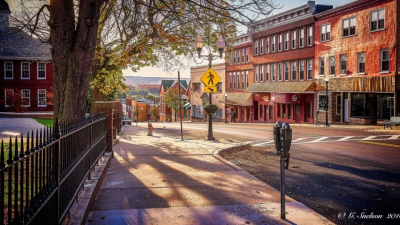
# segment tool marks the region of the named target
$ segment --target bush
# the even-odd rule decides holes
[[[207,103],[204,107],[205,112],[208,114],[214,115],[217,111],[219,109],[217,105],[213,105],[212,103],[212,105],[208,104]]]

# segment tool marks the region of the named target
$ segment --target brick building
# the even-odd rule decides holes
[[[376,124],[395,115],[395,103],[400,101],[395,97],[396,87],[396,73],[399,73],[399,46],[398,41],[399,33],[399,1],[393,0],[362,0],[343,5],[316,15],[315,34],[315,66],[314,71],[315,75],[316,91],[314,96],[315,112],[319,112],[319,121],[325,121],[326,103],[328,101],[328,123],[344,124]],[[328,81],[328,100],[326,96],[326,81]],[[397,94],[400,87],[398,83]]]
[[[168,91],[169,88],[176,88],[180,87],[177,85],[179,85],[177,80],[163,80],[162,79],[159,93],[160,99],[160,122],[169,122],[173,121],[174,118],[175,120],[175,113],[172,109],[168,107],[166,102],[165,101],[165,96]],[[181,94],[180,92],[181,96],[182,103],[183,105],[187,103],[187,99],[186,94],[188,87],[187,81],[185,80],[181,80],[180,82]],[[183,110],[182,115],[186,115],[186,110],[185,108],[181,109]],[[176,120],[179,120],[179,114],[177,111],[177,116]]]
[[[227,68],[228,84],[228,102],[234,105],[231,101],[236,101],[236,105],[232,108],[236,113],[238,122],[274,122],[278,120],[287,122],[314,123],[313,111],[314,105],[314,73],[313,68],[314,62],[314,14],[333,8],[332,6],[322,5],[315,5],[315,1],[308,1],[306,4],[256,22],[255,27],[249,34],[238,37],[238,42],[234,43],[233,51],[229,53],[229,59]]]
[[[53,106],[48,104],[52,90],[52,77],[50,45],[42,44],[40,40],[36,39],[14,27],[9,27],[8,22],[8,18],[10,11],[7,4],[4,0],[0,0],[0,111],[14,111],[16,105],[22,105],[28,111],[53,111]]]

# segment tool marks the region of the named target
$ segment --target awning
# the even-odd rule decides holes
[[[252,93],[228,93],[227,96],[227,105],[231,105],[246,106],[253,106]],[[219,102],[221,103],[225,103],[225,97],[221,98]]]
[[[285,82],[281,81],[283,82],[278,82],[258,83],[254,83],[249,86],[245,91],[246,92],[262,92],[281,93],[301,93],[309,91],[314,91],[314,81],[305,81],[289,82]]]
[[[191,103],[189,102],[187,103],[182,107],[187,110],[191,108]]]

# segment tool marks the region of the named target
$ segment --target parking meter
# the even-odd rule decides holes
[[[290,154],[290,150],[292,139],[292,129],[291,129],[289,124],[285,122],[282,127],[280,136],[282,145],[282,152],[285,162],[285,169],[288,169],[289,163]]]
[[[281,133],[282,123],[279,121],[277,121],[275,126],[273,128],[273,132],[275,147],[277,151],[277,154],[280,155],[281,149]]]

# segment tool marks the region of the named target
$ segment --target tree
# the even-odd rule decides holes
[[[156,0],[80,0],[79,2],[70,0],[51,0],[49,5],[42,5],[34,15],[25,12],[25,17],[14,17],[15,21],[23,24],[21,28],[27,30],[44,41],[48,40],[52,46],[53,81],[54,99],[54,116],[61,121],[84,118],[86,99],[88,93],[90,72],[94,74],[93,86],[103,88],[108,92],[106,82],[115,81],[114,86],[110,85],[109,89],[121,87],[121,79],[106,79],[110,77],[117,78],[121,77],[121,69],[130,66],[134,71],[144,66],[161,66],[166,70],[182,66],[182,57],[195,59],[195,49],[193,45],[198,33],[205,36],[205,43],[214,43],[218,36],[223,35],[227,44],[232,43],[236,34],[236,25],[241,24],[249,27],[259,16],[267,16],[275,7],[270,0],[244,1],[233,1],[217,0],[213,1],[187,0],[164,1]],[[93,102],[97,100],[96,88],[92,94]],[[215,46],[211,49],[216,52]],[[45,16],[48,11],[50,16]]]
[[[157,108],[152,108],[150,111],[150,112],[156,119],[158,122],[159,114]]]
[[[165,101],[166,105],[174,111],[175,117],[175,121],[176,123],[176,119],[177,109],[178,111],[180,101],[179,100],[180,96],[179,92],[178,87],[170,87],[172,88],[167,88],[167,90],[165,96]]]

